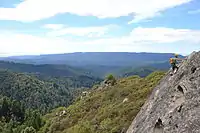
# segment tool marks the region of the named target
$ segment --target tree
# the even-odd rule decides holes
[[[3,101],[2,104],[2,106],[0,111],[1,113],[0,112],[1,117],[4,116],[4,117],[7,123],[8,122],[10,121],[10,100],[8,98],[4,97],[2,101]]]
[[[29,110],[28,109],[26,116],[26,125],[28,126],[32,126],[34,129],[39,130],[40,128],[41,126],[42,128],[43,122],[43,121],[39,112],[40,111],[33,110],[35,111]]]
[[[24,107],[21,103],[21,102],[15,100],[11,102],[13,103],[12,104],[11,111],[13,115],[15,121],[16,120],[22,122],[24,119],[25,115],[25,111]]]

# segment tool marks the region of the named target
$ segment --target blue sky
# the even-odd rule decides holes
[[[200,48],[200,0],[147,0],[103,0],[99,1],[91,0],[83,0],[85,1],[75,0],[71,1],[67,0],[0,0],[0,56],[25,55],[51,54],[58,53],[85,52],[163,52],[161,53],[171,52],[184,54],[188,54],[194,51],[198,51]]]

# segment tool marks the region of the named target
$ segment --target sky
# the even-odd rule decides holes
[[[179,53],[185,55],[190,54],[191,52],[200,50],[200,0],[98,0],[100,1],[94,0],[40,0],[0,0],[0,56],[27,55],[52,54],[62,53],[83,52],[147,52],[170,53]]]

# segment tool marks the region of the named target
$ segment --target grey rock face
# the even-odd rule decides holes
[[[127,133],[200,133],[200,52],[193,52],[185,61],[180,64],[179,69],[175,75],[170,76],[170,70],[166,75],[154,89],[151,95],[143,106],[141,110],[133,121],[131,125],[127,131]]]

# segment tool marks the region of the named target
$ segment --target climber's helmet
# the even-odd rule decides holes
[[[179,55],[175,53],[174,55],[177,59]]]

